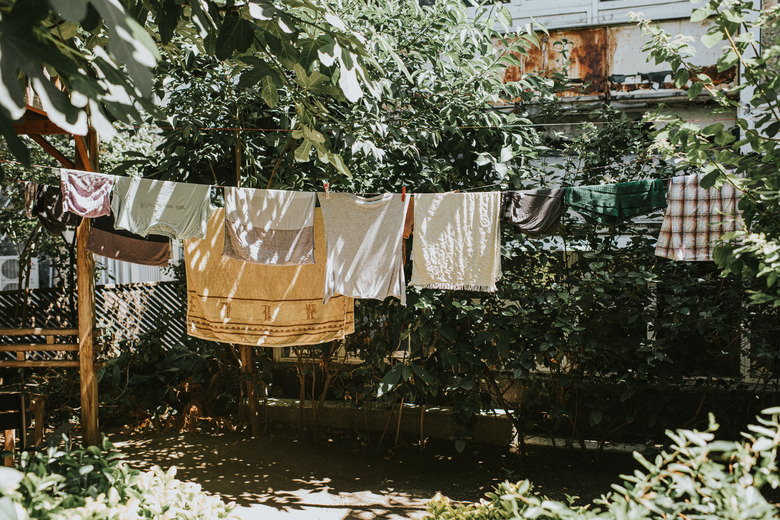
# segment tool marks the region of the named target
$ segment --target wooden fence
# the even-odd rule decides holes
[[[146,334],[152,334],[160,340],[163,349],[181,341],[185,334],[183,307],[187,303],[177,298],[174,281],[154,283],[98,286],[95,291],[97,327],[103,331],[99,341],[104,351],[115,353],[122,341],[134,341]],[[77,327],[76,310],[65,292],[59,289],[33,289],[21,297],[27,299],[26,320],[19,322],[21,304],[18,291],[0,291],[0,328],[11,328],[18,327],[48,329]],[[52,352],[28,352],[28,359],[49,360]],[[32,343],[35,338],[17,337],[15,341]],[[0,357],[5,358],[14,355],[10,352],[2,352]],[[0,344],[9,340],[0,338]]]

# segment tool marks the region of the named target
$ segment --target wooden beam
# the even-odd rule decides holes
[[[44,150],[60,162],[65,168],[72,169],[75,167],[74,163],[47,141],[46,139],[39,135],[33,134],[28,136],[34,141],[40,145]]]
[[[27,360],[23,361],[13,360],[2,360],[0,363],[0,368],[43,368],[66,367],[75,368],[79,367],[79,361],[75,360]]]
[[[0,346],[0,352],[37,352],[41,351],[50,352],[64,352],[79,351],[79,344],[5,344]]]
[[[95,172],[100,172],[99,158],[98,154],[99,150],[99,143],[98,136],[94,128],[90,128],[86,138],[86,142],[91,163]]]
[[[94,361],[94,350],[93,343],[95,316],[95,303],[94,280],[95,266],[93,254],[86,249],[90,228],[90,219],[84,218],[77,228],[77,280],[78,302],[79,354],[79,360],[77,364],[80,368],[81,422],[83,433],[83,443],[87,446],[99,446],[100,436],[98,421],[98,409],[97,376]]]
[[[74,135],[76,147],[77,159],[76,163],[78,167],[82,168],[83,170],[92,172],[96,171],[93,165],[89,156],[88,148],[85,140],[83,136],[76,136]]]
[[[23,122],[13,125],[18,135],[42,135],[65,134],[70,134],[68,132],[47,119],[28,119]]]
[[[0,336],[27,336],[31,335],[54,336],[77,336],[80,330],[76,329],[60,329],[38,328],[0,328]]]

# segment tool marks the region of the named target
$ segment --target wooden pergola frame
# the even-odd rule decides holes
[[[98,401],[94,341],[95,319],[95,263],[93,254],[86,249],[90,228],[90,219],[84,217],[76,232],[78,335],[78,346],[81,406],[81,425],[83,429],[83,445],[100,446],[100,434],[98,422]],[[14,124],[17,134],[26,135],[66,168],[94,172],[98,172],[98,136],[93,128],[89,128],[86,136],[73,135],[53,123],[48,117],[44,110],[28,104],[22,123]],[[50,143],[44,136],[56,134],[72,135],[75,141],[73,160]]]

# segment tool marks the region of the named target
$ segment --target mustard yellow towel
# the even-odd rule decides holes
[[[340,295],[331,297],[327,304],[322,304],[326,258],[326,241],[321,212],[317,208],[314,222],[315,264],[296,266],[269,266],[246,262],[223,256],[224,232],[224,209],[211,212],[206,238],[202,239],[191,239],[184,242],[188,294],[187,327],[189,335],[208,340],[249,345],[277,347],[317,344],[343,338],[354,331],[354,300]]]

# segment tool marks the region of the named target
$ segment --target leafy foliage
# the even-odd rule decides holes
[[[205,494],[197,484],[175,480],[176,469],[172,467],[167,473],[156,467],[143,473],[128,467],[121,462],[121,456],[104,437],[102,447],[71,448],[68,442],[63,450],[52,447],[41,453],[24,452],[16,469],[0,467],[0,514],[7,520],[47,519],[65,520],[86,518],[112,520],[127,518],[207,518],[220,519],[236,518],[232,513],[233,504],[225,504],[218,498]]]
[[[308,101],[308,92],[322,93],[355,102],[363,96],[363,87],[377,91],[366,81],[364,65],[370,57],[363,48],[361,35],[353,32],[324,4],[311,0],[287,0],[254,2],[225,0],[201,0],[185,3],[172,1],[150,2],[131,0],[20,0],[3,3],[0,9],[0,53],[3,57],[0,94],[0,131],[16,156],[25,162],[29,161],[29,154],[13,127],[25,114],[25,84],[37,95],[50,119],[68,132],[84,136],[90,123],[105,139],[115,136],[113,121],[141,121],[141,110],[160,115],[152,100],[153,69],[160,60],[162,50],[170,59],[181,54],[180,47],[186,43],[224,63],[232,72],[240,73],[244,84],[263,84],[266,99],[272,107],[277,88],[287,85],[296,96],[299,117],[307,121],[314,106]],[[313,75],[338,86],[330,89],[311,80]]]
[[[709,428],[703,432],[684,430],[667,433],[673,444],[651,461],[635,453],[643,469],[623,478],[623,483],[613,486],[613,492],[589,505],[580,506],[549,500],[533,493],[531,484],[527,481],[514,484],[507,482],[500,485],[478,504],[454,505],[446,498],[438,495],[429,503],[429,520],[479,520],[517,518],[556,520],[679,518],[758,519],[778,519],[778,509],[762,495],[761,490],[767,487],[777,489],[780,483],[777,472],[777,451],[780,446],[780,407],[763,411],[772,417],[757,417],[758,424],[750,426],[743,442],[713,440],[717,426],[711,416]]]
[[[332,75],[306,70],[304,99],[288,84],[278,85],[274,99],[268,99],[266,82],[245,82],[245,71],[237,83],[231,79],[230,70],[191,49],[181,61],[165,68],[165,98],[178,112],[162,133],[163,142],[158,149],[159,162],[146,175],[219,184],[314,190],[326,178],[338,189],[369,191],[396,189],[405,184],[409,190],[433,191],[500,183],[511,185],[524,163],[520,160],[534,157],[540,151],[537,133],[527,127],[529,120],[523,110],[496,111],[491,103],[549,97],[555,81],[530,75],[521,82],[504,83],[500,77],[507,65],[519,63],[514,53],[524,54],[539,38],[532,32],[501,34],[496,30],[509,14],[505,7],[495,7],[492,15],[471,20],[463,3],[443,0],[426,8],[410,0],[385,0],[381,2],[333,3],[333,8],[348,25],[365,35],[365,46],[379,66],[368,70],[370,82],[381,90],[381,97],[368,97],[352,105],[335,95]],[[302,103],[312,105],[313,118],[302,118],[297,107]],[[261,56],[249,60],[257,69],[266,58]],[[328,61],[327,55],[318,50],[319,59]]]
[[[744,191],[740,205],[742,230],[723,236],[724,244],[714,253],[714,259],[725,273],[745,274],[762,280],[764,287],[755,289],[751,294],[752,302],[780,305],[780,286],[777,282],[780,271],[780,222],[776,216],[780,214],[779,177],[780,153],[776,147],[780,130],[780,103],[778,96],[777,56],[780,52],[780,41],[773,29],[778,23],[780,7],[775,6],[759,13],[752,2],[737,0],[710,0],[692,14],[692,21],[712,20],[712,27],[702,38],[702,43],[710,47],[725,42],[724,49],[716,65],[719,72],[735,66],[741,67],[740,83],[729,88],[715,88],[712,79],[689,60],[695,52],[689,38],[679,35],[673,38],[646,20],[640,23],[650,40],[643,48],[656,63],[669,62],[676,84],[690,83],[689,94],[691,98],[704,90],[719,106],[718,112],[735,118],[737,132],[726,128],[719,122],[702,128],[677,118],[670,118],[665,127],[658,135],[659,148],[679,157],[687,164],[707,173],[701,184],[705,187],[729,183]],[[765,35],[762,43],[756,40],[759,29]]]

